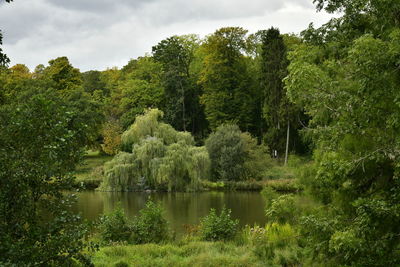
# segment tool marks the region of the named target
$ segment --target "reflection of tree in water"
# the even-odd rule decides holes
[[[81,192],[79,197],[77,210],[82,213],[84,217],[90,220],[96,219],[103,213],[109,213],[114,210],[120,201],[125,212],[130,219],[138,214],[139,210],[143,208],[149,197],[154,201],[160,201],[164,210],[164,215],[169,223],[171,230],[175,231],[179,237],[184,231],[184,225],[191,225],[198,224],[201,218],[207,215],[212,207],[219,213],[224,205],[231,210],[233,218],[239,219],[241,227],[247,224],[253,225],[254,223],[261,224],[265,224],[264,209],[264,204],[260,194],[253,192],[213,192],[191,193],[156,193],[134,192]]]

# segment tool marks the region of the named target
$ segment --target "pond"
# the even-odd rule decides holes
[[[260,193],[256,192],[212,192],[190,193],[150,193],[128,192],[103,192],[87,191],[78,193],[78,200],[74,208],[74,212],[79,212],[85,219],[92,220],[99,218],[102,214],[111,212],[120,202],[126,214],[129,218],[133,218],[145,205],[146,201],[149,197],[155,201],[159,201],[164,209],[165,213],[165,217],[168,221],[171,230],[175,232],[178,237],[184,233],[185,225],[199,224],[201,218],[208,214],[211,208],[215,208],[218,212],[225,206],[232,210],[232,217],[239,220],[240,226],[257,224],[264,225],[266,221],[264,213],[264,202]]]

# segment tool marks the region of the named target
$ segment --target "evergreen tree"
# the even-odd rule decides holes
[[[269,146],[272,156],[282,157],[285,153],[285,164],[287,161],[287,156],[290,143],[293,150],[295,138],[299,142],[297,130],[300,113],[299,109],[289,102],[283,83],[283,80],[287,74],[287,70],[288,62],[286,54],[286,46],[283,37],[277,28],[270,28],[269,30],[261,32],[261,62],[260,71],[262,90],[263,91],[262,98],[264,99],[263,110],[263,116],[266,121],[265,143]]]

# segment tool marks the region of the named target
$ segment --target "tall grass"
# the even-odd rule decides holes
[[[95,254],[93,258],[93,263],[97,266],[101,267],[110,266],[136,266],[140,267],[169,266],[205,266],[214,267],[227,266],[236,267],[264,266],[260,260],[245,246],[238,246],[233,243],[215,242],[192,242],[185,244],[171,244],[159,245],[153,244],[137,245],[121,246],[105,247]]]

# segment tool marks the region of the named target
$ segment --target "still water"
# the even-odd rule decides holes
[[[201,218],[208,214],[210,208],[215,208],[218,212],[225,206],[232,210],[231,216],[236,219],[239,219],[240,226],[257,224],[261,225],[265,224],[266,220],[264,214],[264,203],[261,195],[257,192],[213,192],[191,193],[149,193],[127,192],[101,192],[87,191],[78,194],[78,201],[73,209],[81,214],[85,218],[91,220],[95,220],[104,213],[110,213],[117,205],[120,202],[127,216],[131,218],[138,214],[138,211],[144,207],[147,199],[150,198],[155,201],[159,201],[164,209],[164,213],[165,217],[169,223],[170,229],[175,232],[177,236],[181,236],[184,232],[184,226],[189,225],[198,224]]]

